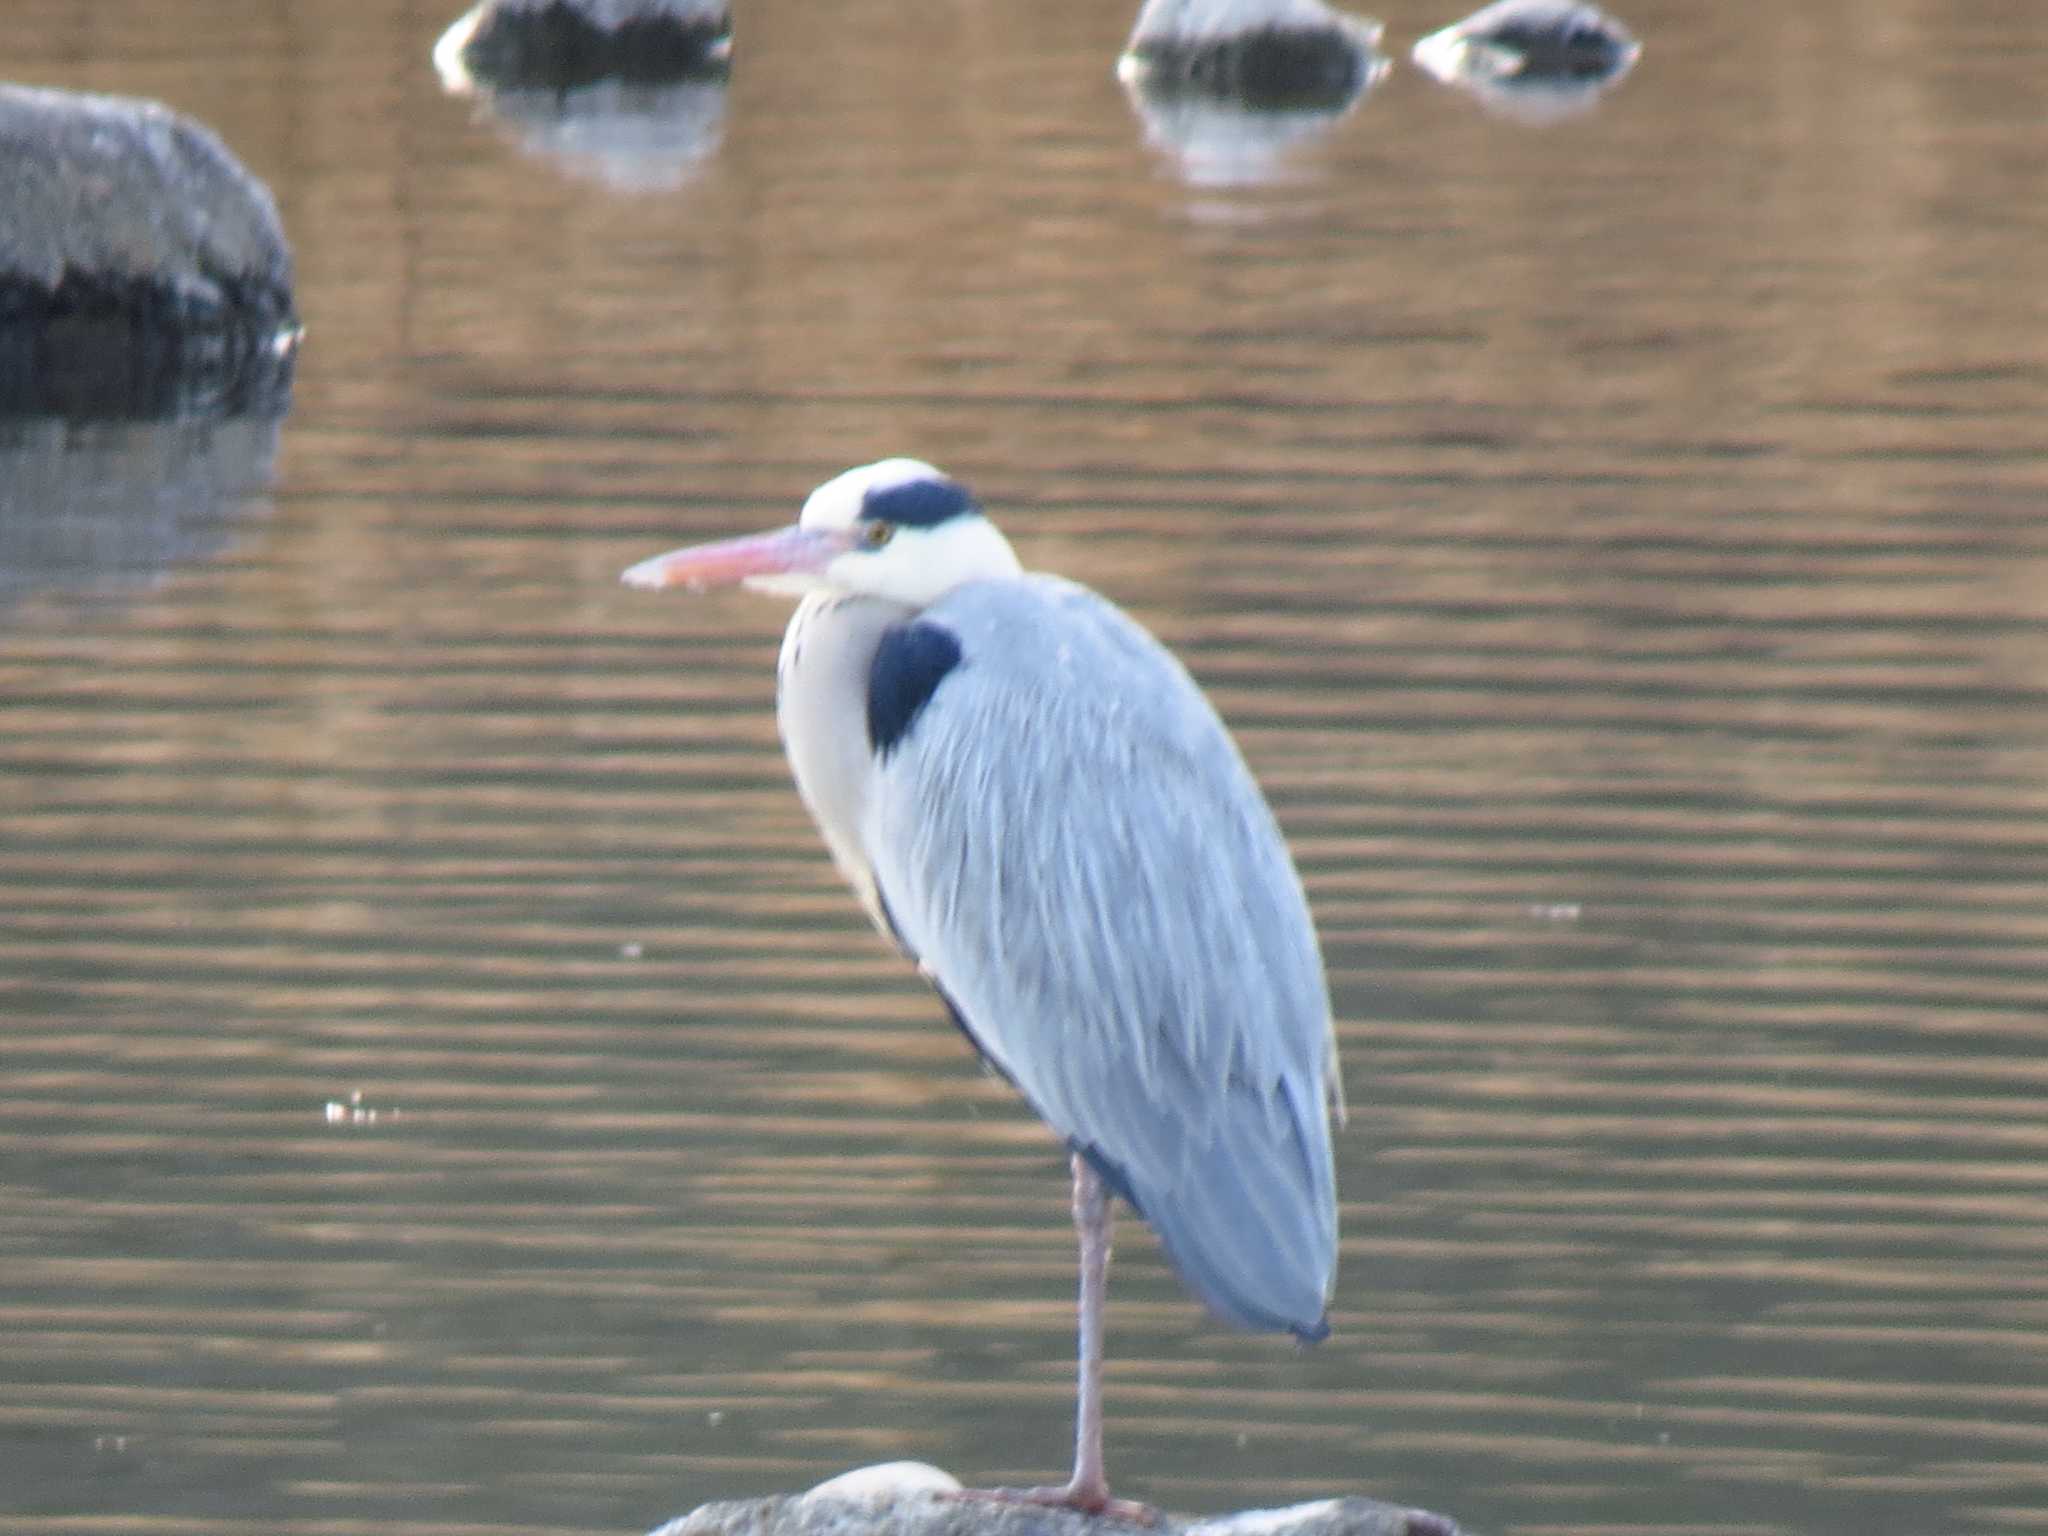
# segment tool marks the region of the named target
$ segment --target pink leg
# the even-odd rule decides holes
[[[1103,1453],[1103,1412],[1102,1395],[1103,1327],[1112,1223],[1109,1191],[1098,1173],[1078,1152],[1073,1157],[1073,1213],[1079,1238],[1080,1270],[1078,1337],[1078,1380],[1075,1465],[1069,1483],[1060,1487],[968,1491],[962,1497],[1065,1507],[1147,1525],[1158,1524],[1160,1512],[1142,1503],[1112,1498],[1108,1492]]]
[[[1109,1193],[1099,1174],[1078,1152],[1072,1159],[1074,1177],[1072,1207],[1079,1240],[1078,1364],[1075,1464],[1066,1492],[1074,1506],[1099,1512],[1109,1504],[1103,1448],[1102,1372],[1104,1355],[1103,1327],[1113,1220]]]

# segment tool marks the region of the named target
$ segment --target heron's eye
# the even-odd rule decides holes
[[[859,543],[866,549],[877,550],[888,544],[896,532],[896,525],[886,521],[866,521],[860,526]]]

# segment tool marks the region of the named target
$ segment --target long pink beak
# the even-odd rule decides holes
[[[621,582],[638,589],[659,590],[680,586],[696,591],[746,582],[753,578],[819,573],[835,558],[853,545],[850,533],[790,526],[764,533],[683,548],[645,559],[622,572]]]

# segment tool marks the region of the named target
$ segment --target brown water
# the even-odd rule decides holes
[[[787,783],[769,712],[778,607],[623,593],[618,568],[671,542],[778,522],[826,474],[892,451],[935,458],[981,490],[1028,559],[1111,592],[1179,648],[1237,727],[1301,857],[1333,971],[1355,1120],[1340,1146],[1345,1256],[1332,1341],[1312,1355],[1210,1326],[1127,1224],[1112,1285],[1111,1466],[1125,1493],[1195,1510],[1366,1490],[1519,1536],[2048,1531],[2048,162],[2039,108],[2048,8],[2007,4],[1720,7],[1631,0],[1644,62],[1595,114],[1537,130],[1496,119],[1406,68],[1282,158],[1179,164],[1154,145],[1109,72],[1130,16],[1099,5],[766,4],[742,10],[731,93],[695,146],[627,191],[520,149],[513,128],[439,92],[426,53],[449,14],[370,0],[253,7],[33,0],[9,30],[18,78],[157,95],[208,118],[278,193],[297,248],[309,338],[281,440],[245,423],[80,447],[78,475],[170,457],[189,494],[152,511],[156,472],[125,482],[147,535],[51,524],[48,424],[6,434],[10,526],[39,552],[0,614],[0,1532],[635,1532],[703,1499],[801,1486],[855,1463],[911,1455],[983,1480],[1055,1474],[1068,1448],[1072,1261],[1059,1150],[989,1079],[837,884]],[[1450,14],[1385,11],[1397,50]]]

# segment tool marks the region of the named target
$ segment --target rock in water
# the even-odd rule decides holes
[[[1619,21],[1586,0],[1499,0],[1471,16],[1418,40],[1411,54],[1421,70],[1472,95],[1490,110],[1527,122],[1542,123],[1586,110],[1634,67],[1642,46]]]
[[[1380,23],[1343,14],[1318,0],[1146,0],[1117,69],[1127,83],[1143,82],[1153,92],[1168,89],[1235,99],[1252,107],[1296,109],[1322,105],[1342,106],[1361,94],[1375,76]]]
[[[829,1484],[811,1494],[708,1504],[659,1528],[652,1536],[1130,1536],[1141,1531],[1153,1536],[1459,1536],[1459,1527],[1446,1517],[1363,1498],[1332,1499],[1275,1510],[1260,1510],[1193,1520],[1167,1515],[1156,1525],[1138,1525],[1063,1509],[956,1499],[911,1487],[891,1498],[875,1492],[863,1497],[825,1497]]]
[[[267,348],[278,333],[295,327],[292,263],[273,197],[207,128],[155,102],[0,84],[0,324],[13,327],[82,315],[120,315],[139,328],[179,334],[240,332]]]
[[[577,176],[593,177],[623,192],[667,191],[682,184],[715,153],[721,141],[729,70],[730,17],[725,0],[486,0],[449,27],[433,49],[433,62],[446,92],[475,99],[481,110],[524,149]]]
[[[1502,0],[1417,42],[1414,51],[1416,60],[1434,73],[1472,72],[1498,79],[1611,81],[1631,67],[1640,53],[1640,45],[1621,23],[1594,5],[1577,0]],[[1438,67],[1453,59],[1456,65],[1446,70]]]
[[[708,76],[722,78],[728,64],[732,24],[726,0],[485,0],[450,26],[434,48],[434,63],[445,83],[458,76],[485,83],[497,91],[524,88],[568,89],[605,80],[645,83],[672,82]]]

